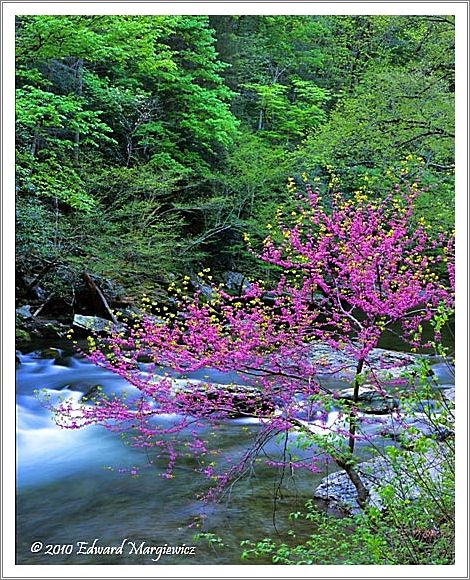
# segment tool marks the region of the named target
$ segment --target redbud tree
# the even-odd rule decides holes
[[[197,291],[192,296],[173,285],[169,289],[176,299],[174,309],[164,307],[157,316],[149,312],[111,329],[107,336],[90,338],[88,357],[92,362],[124,378],[135,390],[135,395],[100,396],[77,407],[66,399],[55,408],[58,424],[71,429],[96,424],[128,435],[132,443],[168,460],[164,477],[172,478],[179,454],[189,454],[196,459],[196,468],[214,482],[213,490],[222,490],[253,458],[271,436],[299,429],[310,441],[322,444],[355,485],[360,506],[365,504],[368,493],[354,467],[355,442],[362,436],[357,432],[359,388],[366,375],[379,394],[385,394],[370,355],[388,329],[397,332],[415,349],[430,346],[423,338],[423,324],[432,320],[437,310],[450,310],[453,305],[454,266],[452,237],[434,233],[412,212],[420,190],[415,183],[403,191],[397,187],[383,199],[373,201],[361,192],[351,199],[338,192],[322,196],[308,184],[302,193],[295,193],[295,210],[284,215],[282,208],[277,211],[275,227],[267,224],[272,233],[263,243],[257,258],[279,271],[278,282],[269,289],[260,282],[251,282],[241,297],[234,297],[215,284],[209,296]],[[207,427],[241,415],[259,416],[261,427],[252,448],[228,470],[218,471],[214,462],[207,463]],[[318,376],[339,371],[341,365],[311,355],[319,343],[356,361],[352,380],[353,396],[347,408],[341,408],[334,390],[324,385]],[[185,376],[208,368],[238,375],[234,385],[220,385],[207,380],[175,381],[175,372]],[[315,459],[303,459],[290,467],[317,470]],[[324,421],[332,404],[341,411],[333,424]],[[174,418],[170,423],[160,420],[170,413]],[[141,360],[151,361],[142,369]]]

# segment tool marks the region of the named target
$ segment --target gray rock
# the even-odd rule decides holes
[[[99,396],[101,394],[102,388],[100,385],[94,385],[89,388],[81,398],[81,402],[85,402],[89,400]]]
[[[423,437],[427,437],[432,438],[438,441],[442,441],[453,436],[453,426],[450,420],[445,426],[439,418],[441,409],[437,407],[435,412],[431,414],[416,411],[409,415],[398,416],[392,413],[386,416],[363,415],[358,417],[358,431],[369,439],[377,437],[384,437],[397,441],[405,448],[410,449],[414,447],[415,443]]]
[[[403,470],[391,465],[390,461],[382,456],[377,458],[357,464],[356,470],[369,492],[368,505],[383,509],[383,503],[380,493],[380,487],[393,482],[398,498],[405,500],[413,500],[419,498],[420,490],[415,479],[409,475],[409,465],[403,466]],[[314,499],[323,500],[329,507],[349,513],[360,513],[361,509],[357,502],[357,492],[355,487],[344,471],[339,471],[324,477],[314,493]],[[409,452],[409,457],[417,465],[416,469],[426,471],[431,480],[437,481],[440,476],[443,460],[439,454],[428,452],[423,465],[418,464],[422,455]]]
[[[221,413],[229,418],[236,418],[248,416],[262,417],[273,416],[275,409],[274,404],[271,399],[257,389],[248,385],[206,383],[202,381],[186,380],[174,380],[173,392],[179,404],[186,409],[191,408],[209,416],[214,413]]]
[[[109,332],[113,330],[117,330],[124,329],[124,325],[115,325],[112,321],[98,317],[94,316],[87,316],[79,314],[74,314],[73,325],[81,329],[87,330],[87,331],[99,333],[104,332]]]
[[[56,321],[49,321],[51,322],[46,322],[43,326],[41,331],[43,336],[46,338],[54,338],[56,337],[63,338],[66,334],[69,329],[70,328],[65,325]]]
[[[199,280],[192,279],[191,284],[196,291],[199,292],[203,296],[209,301],[213,299],[214,297],[214,292],[213,288],[200,282]]]
[[[455,367],[449,360],[445,360],[437,364],[433,364],[431,367],[434,376],[439,383],[446,384],[453,384],[455,381]]]
[[[70,327],[56,320],[46,319],[36,316],[37,317],[32,317],[24,319],[22,325],[27,332],[29,333],[31,337],[46,338],[63,338],[66,334]]]
[[[447,400],[455,403],[455,385],[441,385],[441,389],[442,397]]]
[[[57,348],[51,347],[47,348],[45,348],[39,351],[35,351],[33,354],[33,358],[42,359],[54,359],[54,362],[62,357],[62,350]]]
[[[413,404],[411,407],[412,414],[418,413],[427,415],[431,416],[442,411],[442,405],[437,400],[429,399],[423,399],[425,400],[420,400]]]
[[[358,409],[364,413],[373,414],[386,414],[399,407],[399,402],[397,399],[382,393],[372,386],[364,385],[359,388],[358,404],[357,405]],[[338,393],[339,398],[352,403],[354,389],[352,388],[340,390]]]
[[[48,296],[48,294],[44,289],[39,286],[36,285],[32,287],[30,291],[31,293],[36,299],[41,300],[46,300]]]
[[[24,305],[16,309],[16,314],[20,317],[24,319],[28,319],[33,317],[33,316],[31,312],[31,306],[29,305]]]
[[[237,294],[238,295],[242,296],[244,292],[250,288],[250,284],[244,275],[238,272],[228,271],[221,274],[225,285],[228,290]]]
[[[328,345],[320,343],[312,346],[310,357],[311,362],[318,363],[320,367],[324,367],[324,371],[319,372],[317,376],[333,377],[337,380],[352,380],[356,374],[357,360],[352,356],[343,351],[339,351],[334,349]],[[369,362],[374,368],[374,372],[379,381],[384,381],[402,376],[403,372],[412,372],[419,359],[419,355],[413,355],[406,353],[399,352],[376,348],[372,350],[369,356]],[[363,374],[367,375],[367,368],[365,368]]]

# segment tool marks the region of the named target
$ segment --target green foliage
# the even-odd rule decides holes
[[[409,156],[422,159],[423,165],[419,171],[422,184],[430,188],[427,203],[423,202],[423,215],[435,223],[442,222],[448,229],[453,221],[454,102],[453,57],[454,30],[451,18],[415,17],[342,17],[330,21],[334,30],[341,22],[345,27],[340,32],[334,47],[350,69],[350,82],[345,84],[334,109],[319,131],[308,137],[298,151],[298,170],[317,171],[324,174],[326,165],[334,167],[344,188],[350,192],[359,188],[364,177],[372,178],[374,190],[379,197],[386,187],[386,172],[398,173],[398,164]],[[362,21],[363,26],[354,31],[351,24]],[[355,58],[348,57],[348,45]],[[437,213],[435,203],[440,204]],[[342,67],[340,59],[336,66]]]
[[[331,179],[333,171],[350,195],[365,188],[379,198],[389,185],[418,177],[429,192],[421,197],[419,212],[434,229],[453,227],[454,176],[453,161],[454,23],[449,16],[215,16],[31,15],[18,17],[16,27],[17,85],[17,188],[20,220],[33,209],[42,219],[29,230],[19,223],[18,260],[31,276],[50,258],[64,265],[64,272],[78,268],[82,257],[90,255],[97,274],[115,275],[131,284],[143,277],[146,262],[152,264],[149,278],[154,282],[166,270],[196,270],[202,264],[269,277],[269,272],[256,272],[242,235],[261,240],[276,208],[287,203],[285,185],[288,176]],[[139,227],[139,215],[150,228]]]
[[[314,82],[293,78],[290,86],[278,84],[265,85],[248,83],[242,86],[245,90],[254,92],[256,96],[256,108],[258,112],[258,134],[269,141],[281,143],[288,147],[290,143],[298,143],[301,138],[313,133],[316,128],[326,120],[326,115],[322,107],[327,99],[327,91],[318,87]]]
[[[32,206],[42,218],[31,231],[19,223],[19,259],[26,274],[42,269],[44,260],[53,260],[65,270],[77,271],[86,266],[96,273],[109,276],[132,286],[148,286],[165,276],[166,271],[185,267],[194,257],[179,254],[187,215],[178,209],[178,204],[193,207],[192,188],[201,187],[195,202],[212,194],[205,183],[230,146],[237,133],[237,121],[228,108],[232,92],[225,86],[221,73],[225,66],[218,60],[212,31],[205,16],[26,16],[17,20],[17,65],[18,69],[17,108],[17,188],[20,204],[18,219],[27,221]]]
[[[410,427],[396,438],[396,443],[382,447],[373,445],[389,474],[377,483],[376,493],[367,506],[357,515],[330,515],[310,500],[306,504],[306,512],[292,512],[289,517],[293,525],[282,539],[265,538],[259,541],[245,540],[241,543],[241,559],[270,561],[274,564],[306,564],[313,565],[332,564],[395,565],[430,565],[435,564],[448,565],[454,563],[455,523],[454,505],[455,499],[455,480],[454,403],[439,394],[439,386],[430,371],[429,359],[422,358],[414,370],[407,376],[409,383],[400,393],[400,405],[402,416],[421,419],[421,427]],[[321,447],[321,439],[305,434],[296,444],[305,449],[314,443],[327,452],[337,453],[330,439]],[[448,314],[442,309],[434,321],[438,327],[444,324]],[[431,430],[426,434],[423,425]]]
[[[454,498],[453,451],[428,440],[421,439],[422,446],[416,448],[413,453],[390,446],[388,456],[391,468],[395,470],[396,477],[382,487],[380,493],[383,508],[370,507],[356,516],[339,516],[329,515],[320,509],[310,500],[306,505],[306,513],[296,512],[289,517],[297,525],[287,532],[288,542],[268,538],[258,541],[245,540],[241,544],[241,559],[253,560],[270,558],[273,564],[302,564],[317,565],[332,564],[395,565],[414,564],[419,565],[452,564],[454,556],[454,523],[453,504]],[[440,458],[441,471],[437,480],[429,475],[425,457],[431,452]],[[404,499],[400,492],[404,476],[412,481],[419,494],[416,499]],[[305,535],[305,528],[311,529],[310,535]]]
[[[199,541],[203,540],[207,542],[211,547],[221,548],[225,547],[222,538],[212,533],[206,532],[200,532],[193,535],[194,541]]]
[[[31,338],[29,334],[26,330],[19,328],[17,322],[15,329],[15,337],[17,342],[19,343],[23,342],[25,343],[30,342]]]
[[[296,543],[297,536],[294,530],[290,530],[290,542],[279,542],[270,538],[265,538],[257,543],[246,540],[241,543],[241,560],[249,560],[270,557],[273,564],[321,565],[330,564],[356,564],[371,563],[366,547],[362,545],[361,538],[351,533],[356,521],[352,518],[337,519],[318,510],[310,501],[306,506],[308,510],[305,514],[297,512],[290,515],[293,520],[305,519],[314,531],[311,536]]]

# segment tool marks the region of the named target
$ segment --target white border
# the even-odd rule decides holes
[[[206,578],[211,577],[267,577],[364,578],[379,577],[467,578],[467,516],[468,512],[467,497],[467,458],[468,410],[467,391],[463,387],[467,382],[467,299],[468,294],[467,247],[466,241],[468,208],[467,193],[468,174],[467,61],[467,2],[284,2],[280,3],[186,2],[7,2],[2,2],[2,45],[3,129],[4,145],[2,167],[4,213],[2,217],[3,255],[3,319],[2,338],[4,367],[2,371],[3,379],[2,431],[4,446],[3,464],[4,484],[2,489],[3,509],[3,578],[83,578],[170,577]],[[456,102],[457,117],[456,130],[456,219],[458,267],[457,271],[456,368],[457,400],[457,454],[458,461],[456,529],[461,531],[457,536],[457,559],[455,566],[324,566],[304,567],[251,565],[247,566],[159,566],[158,570],[150,566],[133,565],[99,566],[62,565],[58,566],[37,566],[15,565],[14,510],[15,437],[13,416],[15,375],[14,354],[14,164],[14,17],[25,14],[340,14],[454,14],[456,18],[456,55],[457,59]]]
[[[92,15],[101,14],[118,14],[134,15],[159,14],[164,15],[183,14],[192,15],[225,14],[253,15],[260,14],[300,15],[304,14],[325,15],[335,14],[382,15],[430,14],[465,15],[464,2],[406,2],[402,1],[390,2],[308,2],[233,2],[229,0],[222,2],[180,2],[176,0],[172,2],[133,2],[117,0],[106,2],[96,2],[92,0],[63,2],[26,2],[6,0],[2,3],[10,9],[9,4],[15,5],[11,8],[14,15],[37,14],[88,14]]]

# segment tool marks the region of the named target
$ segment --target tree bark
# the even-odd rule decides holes
[[[354,468],[344,460],[337,458],[335,458],[337,465],[344,470],[355,487],[357,492],[358,497],[357,501],[361,509],[364,509],[366,505],[369,496],[369,492],[363,483],[360,476]]]
[[[357,492],[357,501],[360,508],[364,509],[367,503],[369,492],[367,488],[365,487],[359,474],[354,468],[352,464],[348,462],[347,458],[341,457],[336,457],[332,455],[333,459],[340,468],[343,469],[353,484]],[[302,421],[292,417],[290,417],[288,422],[301,428],[304,432],[309,433],[308,424]],[[352,460],[352,453],[350,457]]]
[[[349,451],[352,457],[355,446],[355,438],[357,422],[357,405],[359,398],[359,394],[360,382],[359,377],[363,369],[364,364],[364,360],[362,357],[358,362],[354,379],[353,388],[353,399],[349,419]],[[369,494],[369,492],[364,485],[360,476],[350,463],[339,458],[335,458],[336,463],[344,470],[355,487],[357,492],[358,498],[357,500],[360,507],[364,510]]]
[[[364,359],[362,357],[358,362],[354,379],[353,388],[353,396],[352,407],[350,412],[349,423],[349,450],[351,454],[354,452],[356,427],[357,417],[356,419],[357,413],[356,406],[358,402],[359,398],[359,390],[360,384],[359,377],[362,371],[364,363]]]

